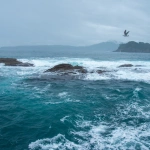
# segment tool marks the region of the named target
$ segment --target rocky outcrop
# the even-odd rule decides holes
[[[25,63],[21,62],[14,58],[0,58],[0,63],[4,63],[6,67],[7,66],[19,66],[28,67],[33,66],[33,64],[27,63]]]
[[[134,65],[130,64],[124,64],[122,65],[118,66],[120,67],[132,67]]]
[[[64,72],[68,74],[71,73],[75,74],[75,72],[82,73],[87,73],[87,70],[85,69],[81,66],[73,66],[70,64],[61,64],[54,66],[54,67],[47,70],[44,72]]]
[[[139,42],[139,43],[132,41],[129,42],[124,44],[120,44],[120,46],[118,48],[115,52],[127,52],[142,53],[150,53],[150,44],[148,43]]]
[[[86,78],[84,77],[88,74],[86,73],[96,73],[101,74],[106,72],[108,71],[103,70],[99,70],[87,71],[84,67],[80,66],[73,66],[70,64],[61,64],[54,66],[55,67],[49,69],[44,72],[45,73],[52,73],[50,74],[43,74],[42,77],[43,77],[50,80],[64,80],[77,79],[81,79]]]

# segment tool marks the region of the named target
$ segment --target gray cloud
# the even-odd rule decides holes
[[[114,40],[116,41],[125,42],[131,40],[139,41],[150,42],[150,36],[148,32],[150,29],[150,21],[149,17],[150,13],[149,6],[150,6],[150,2],[146,0],[140,1],[142,0],[104,0],[54,0],[21,0],[6,0],[4,1],[0,1],[0,46],[13,45],[32,45],[49,44],[78,45],[88,45],[104,41]],[[122,37],[124,29],[130,30],[130,37],[126,38]]]

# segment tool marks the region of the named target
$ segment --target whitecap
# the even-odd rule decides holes
[[[66,116],[60,119],[60,121],[64,123],[67,119],[68,118],[71,116]]]
[[[61,134],[58,134],[58,135],[52,138],[49,138],[38,140],[29,144],[29,149],[32,150],[56,150],[60,149],[58,150],[67,150],[65,149],[74,150],[81,150],[82,148],[81,146],[76,144],[73,142],[72,142],[65,138],[65,136]]]
[[[68,93],[66,92],[62,92],[58,94],[58,97],[63,98],[67,97],[68,95]]]

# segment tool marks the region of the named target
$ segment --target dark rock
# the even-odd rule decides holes
[[[33,66],[33,64],[27,63],[25,63],[21,62],[14,58],[0,58],[0,63],[4,63],[6,67],[7,66],[21,66],[28,67]]]
[[[73,68],[73,66],[69,64],[60,64],[58,65],[57,65],[52,68],[47,70],[46,72],[54,72],[59,71],[72,70]]]
[[[78,71],[78,72],[83,73],[87,73],[87,70],[85,69],[81,69],[79,70]]]
[[[90,71],[90,73],[95,73],[95,71]]]
[[[75,71],[81,73],[87,73],[87,69],[86,71],[82,66],[73,66],[69,64],[60,64],[58,65],[57,65],[52,68],[45,71],[46,72],[65,72],[69,74],[70,73],[76,74],[72,71]]]
[[[96,72],[99,74],[101,74],[107,71],[103,70],[97,70]]]
[[[120,67],[132,67],[134,65],[130,64],[124,64],[122,65],[118,66]]]

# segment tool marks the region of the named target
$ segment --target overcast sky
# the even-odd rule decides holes
[[[114,41],[125,42],[133,40],[136,41],[150,42],[150,0],[0,0],[0,46],[28,45],[46,45],[44,44],[52,45],[56,44],[63,45],[88,45],[97,43],[105,41]],[[123,31],[126,29],[130,31],[130,36],[127,38],[123,37]]]

